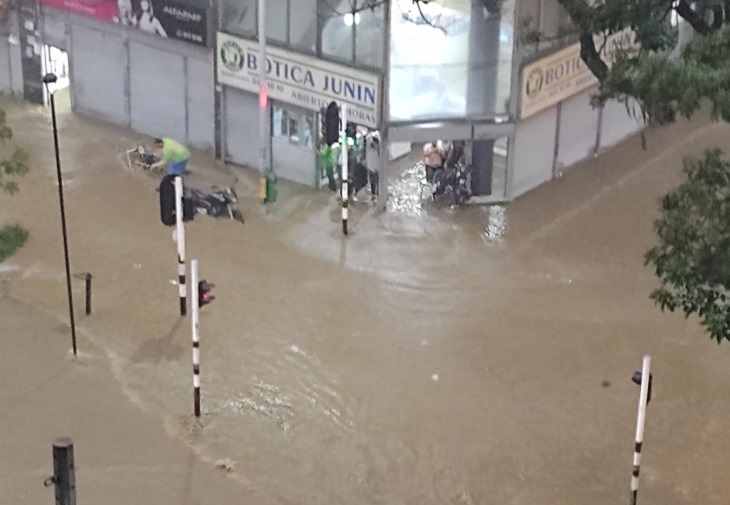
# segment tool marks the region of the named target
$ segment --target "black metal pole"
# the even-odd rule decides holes
[[[55,485],[55,491],[56,505],[76,505],[76,492],[75,473],[74,448],[72,440],[68,438],[60,438],[55,441],[53,445],[53,452],[54,474],[53,481]]]
[[[85,308],[86,312],[86,315],[90,315],[92,310],[91,307],[91,295],[92,277],[92,273],[87,273],[85,278],[86,304]]]
[[[75,357],[77,354],[77,346],[75,322],[70,267],[68,244],[67,228],[66,223],[62,173],[60,159],[57,125],[54,93],[49,93],[51,106],[56,163],[61,220],[66,274],[68,300],[71,331],[73,352]]]

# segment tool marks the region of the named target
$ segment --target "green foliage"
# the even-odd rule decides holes
[[[16,225],[11,225],[0,228],[0,263],[10,256],[25,243],[28,237],[27,231]]]
[[[690,117],[707,103],[711,105],[714,118],[730,119],[730,29],[726,28],[730,12],[724,12],[718,1],[715,23],[708,25],[704,3],[690,3],[686,0],[558,0],[573,21],[581,40],[581,55],[587,66],[600,80],[600,91],[594,98],[594,105],[601,105],[613,99],[626,103],[635,100],[641,108],[642,118],[650,125],[660,125],[673,122],[680,117]],[[619,31],[630,26],[636,35],[637,47],[631,52],[621,52],[610,70],[600,57],[600,47],[594,47],[591,36],[595,34],[609,35]],[[672,14],[684,19],[694,30],[693,40],[683,49],[677,47],[678,29],[669,22]]]
[[[645,120],[654,126],[673,122],[680,116],[689,118],[707,102],[711,105],[714,118],[730,118],[730,29],[724,28],[707,36],[695,38],[685,49],[681,58],[670,59],[661,54],[642,52],[636,56],[620,55],[605,79],[601,83],[600,90],[594,102],[600,105],[612,99],[625,100],[632,97],[640,104]]]
[[[17,179],[27,173],[29,169],[28,158],[28,154],[20,148],[15,148],[9,158],[0,158],[0,190],[12,195],[19,190]],[[12,138],[13,133],[11,129],[7,124],[5,111],[0,108],[0,144],[4,144]]]
[[[655,223],[655,229],[659,239],[659,244],[646,253],[646,264],[652,264],[661,285],[649,295],[661,309],[670,311],[681,310],[688,317],[695,313],[711,337],[719,343],[724,339],[730,339],[730,162],[717,150],[708,150],[700,159],[684,161],[685,182],[664,197],[661,203],[662,215]]]

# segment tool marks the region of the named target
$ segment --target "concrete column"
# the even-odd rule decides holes
[[[469,31],[466,116],[471,117],[493,116],[495,112],[499,68],[501,7],[499,0],[486,1],[482,0],[471,0],[470,23]],[[472,153],[472,165],[474,169],[472,176],[472,191],[475,196],[486,196],[492,193],[492,168],[494,140],[473,140]],[[486,7],[491,8],[488,14]]]

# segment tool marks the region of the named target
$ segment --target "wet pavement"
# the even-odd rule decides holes
[[[80,334],[103,349],[126,396],[162,421],[169,435],[194,446],[198,455],[209,461],[228,459],[236,468],[228,475],[257,495],[257,504],[521,504],[609,505],[628,500],[638,388],[629,380],[646,352],[653,356],[654,394],[647,417],[640,502],[665,504],[726,504],[725,461],[730,445],[722,427],[730,411],[723,385],[730,377],[727,347],[713,345],[693,320],[659,313],[647,297],[655,282],[642,257],[653,240],[651,228],[660,195],[681,180],[681,157],[724,142],[730,128],[700,121],[650,133],[646,152],[636,138],[505,207],[451,209],[414,202],[411,179],[391,180],[395,204],[384,214],[365,201],[351,205],[350,237],[343,239],[334,196],[284,184],[277,204],[265,214],[256,200],[257,175],[235,168],[213,168],[202,154],[190,161],[195,185],[235,183],[247,223],[200,217],[187,226],[188,258],[199,258],[201,276],[215,283],[216,302],[202,309],[200,326],[204,420],[202,431],[193,420],[189,320],[177,316],[176,253],[170,230],[160,224],[155,179],[126,167],[122,152],[145,141],[144,137],[94,121],[64,115],[59,121],[73,271],[94,274],[94,314],[79,319]],[[30,241],[9,265],[11,295],[65,317],[65,294],[51,132],[45,111],[14,105],[8,111],[18,139],[33,151],[34,169],[15,198],[0,196],[0,222],[18,221],[30,230]],[[75,285],[76,307],[83,308],[83,282]]]

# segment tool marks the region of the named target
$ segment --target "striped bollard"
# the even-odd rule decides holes
[[[187,294],[186,285],[185,246],[185,232],[183,218],[183,184],[182,177],[175,177],[175,201],[176,223],[176,236],[178,263],[178,281],[180,309],[180,315],[184,317],[187,313],[186,306],[187,308],[186,298]]]
[[[643,359],[643,363],[641,376],[637,377],[638,373],[634,374],[634,382],[640,381],[640,395],[639,400],[634,454],[633,459],[633,465],[631,483],[631,492],[630,505],[636,505],[639,485],[640,465],[645,423],[646,411],[651,392],[651,375],[650,371],[651,365],[651,357],[647,354]]]
[[[344,103],[341,107],[341,130],[342,146],[341,150],[342,156],[342,194],[341,198],[342,202],[342,230],[344,235],[348,235],[348,228],[349,184],[348,150],[349,146],[346,133],[347,117],[347,107]]]
[[[198,271],[198,261],[194,258],[191,262],[191,292],[192,322],[191,326],[192,334],[192,349],[193,371],[194,403],[194,413],[196,417],[200,417],[200,358],[199,335],[199,303],[198,284],[199,280]]]

